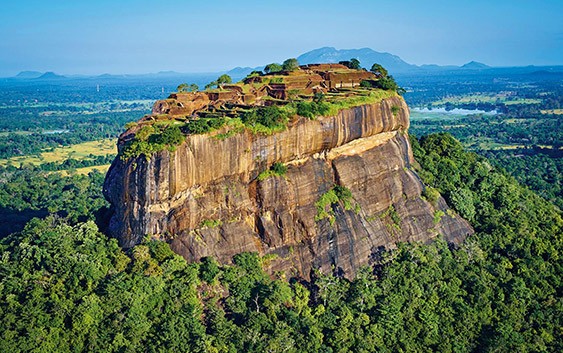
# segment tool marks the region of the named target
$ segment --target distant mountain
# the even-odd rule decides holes
[[[452,74],[461,70],[466,74],[501,73],[507,72],[558,77],[563,70],[563,66],[548,66],[492,67],[478,61],[471,61],[462,66],[448,65],[443,66],[434,64],[418,65],[410,64],[402,60],[399,56],[384,52],[378,52],[370,48],[354,49],[336,49],[332,47],[322,47],[302,54],[297,57],[300,64],[325,63],[335,63],[355,58],[359,60],[362,66],[368,69],[375,63],[381,64],[393,75],[412,75],[417,76],[431,74]],[[23,71],[9,79],[36,79],[45,80],[68,79],[126,79],[181,80],[200,83],[207,82],[226,72],[235,81],[242,79],[251,72],[257,70],[264,70],[264,65],[269,64],[265,62],[263,66],[251,67],[236,67],[228,71],[200,73],[182,73],[174,71],[162,71],[154,73],[138,74],[104,74],[96,76],[80,75],[63,76],[50,72],[43,73],[36,71]]]
[[[487,69],[491,68],[491,67],[485,64],[478,62],[474,61],[470,61],[472,62],[467,63],[462,66],[461,65],[461,69],[472,70],[480,70]]]
[[[301,65],[319,63],[336,63],[354,58],[358,59],[363,67],[369,69],[375,63],[381,64],[392,74],[411,74],[438,73],[447,71],[468,70],[478,70],[489,69],[490,67],[482,63],[472,61],[462,66],[463,67],[452,65],[442,66],[433,64],[419,66],[405,62],[399,56],[384,52],[379,52],[369,48],[353,49],[337,49],[333,47],[322,47],[305,53],[298,56],[297,59]],[[226,73],[234,78],[241,78],[255,70],[262,70],[263,66],[258,67],[236,67]]]
[[[238,77],[242,78],[246,76],[253,71],[259,71],[263,70],[265,66],[260,66],[258,67],[253,67],[255,68],[247,67],[236,67],[232,69],[227,72],[228,75],[234,78],[238,78]]]
[[[457,70],[461,67],[453,65],[449,65],[443,66],[435,64],[424,64],[420,66],[419,67],[419,68],[425,71],[436,71]]]
[[[332,47],[325,47],[316,49],[303,54],[296,58],[300,64],[325,63],[336,63],[354,58],[358,59],[363,67],[368,69],[375,63],[379,63],[388,70],[391,74],[411,72],[419,70],[418,66],[407,63],[397,56],[389,53],[384,53],[375,51],[369,48],[355,49],[341,49],[339,50]]]
[[[369,69],[374,63],[378,63],[384,66],[391,74],[418,71],[419,67],[415,65],[409,64],[404,61],[398,56],[387,53],[383,53],[375,51],[369,48],[355,49],[336,49],[332,47],[324,47],[304,53],[296,58],[301,65],[318,63],[336,63],[354,58],[358,59],[363,67]],[[243,78],[251,72],[257,70],[263,70],[265,65],[256,67],[235,67],[226,73],[234,78]]]
[[[181,73],[174,71],[160,71],[157,73],[152,75],[159,77],[175,77],[187,75],[185,73]]]
[[[94,77],[96,78],[107,79],[123,76],[124,75],[114,75],[107,73],[103,74],[100,75]]]
[[[45,73],[35,79],[42,80],[50,80],[65,79],[66,77],[62,75],[55,74],[54,72],[47,72]]]
[[[15,76],[15,78],[22,79],[32,79],[40,77],[43,73],[42,72],[34,71],[22,71]]]

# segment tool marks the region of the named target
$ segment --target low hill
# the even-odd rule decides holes
[[[35,79],[42,80],[54,80],[65,79],[66,77],[62,75],[59,75],[53,72],[47,72],[45,73]]]
[[[34,71],[22,71],[15,76],[15,78],[22,79],[32,79],[40,77],[43,73],[42,72]]]
[[[462,66],[461,65],[461,69],[472,70],[478,70],[487,69],[491,68],[491,67],[485,64],[478,62],[474,61],[470,61],[472,62],[467,63]]]

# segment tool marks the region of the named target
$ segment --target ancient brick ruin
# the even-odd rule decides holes
[[[359,86],[362,80],[375,80],[375,75],[369,71],[352,69],[340,64],[312,64],[300,66],[299,70],[288,72],[279,72],[257,76],[247,77],[242,83],[223,85],[216,89],[199,92],[179,92],[171,94],[167,99],[156,102],[153,108],[153,116],[164,114],[173,117],[183,117],[190,116],[199,111],[221,108],[227,104],[243,106],[252,106],[273,104],[277,100],[285,101],[295,96],[311,96],[317,93],[325,93],[347,88],[353,88]]]

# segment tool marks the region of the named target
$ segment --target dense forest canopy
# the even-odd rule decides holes
[[[430,244],[403,244],[395,250],[380,252],[376,267],[362,269],[352,282],[330,274],[316,273],[310,284],[288,279],[281,273],[272,278],[265,273],[269,260],[248,252],[235,256],[233,266],[221,266],[209,257],[199,263],[189,264],[171,251],[166,243],[150,240],[124,253],[115,241],[101,234],[93,222],[77,223],[52,216],[30,221],[22,232],[10,235],[1,241],[2,259],[0,263],[0,315],[3,325],[0,340],[0,350],[8,352],[31,351],[92,351],[295,352],[386,352],[407,351],[504,352],[559,351],[563,349],[561,282],[562,221],[560,211],[551,204],[520,185],[510,176],[495,167],[486,159],[464,149],[460,143],[447,134],[435,134],[412,141],[415,156],[420,165],[418,172],[429,187],[425,195],[431,200],[434,189],[440,192],[459,213],[471,222],[477,232],[456,249],[441,241]]]

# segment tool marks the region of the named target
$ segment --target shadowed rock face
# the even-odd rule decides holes
[[[271,264],[270,271],[284,270],[287,275],[308,278],[312,268],[320,268],[326,272],[334,270],[348,277],[352,277],[360,266],[370,264],[381,247],[391,247],[398,242],[411,241],[429,242],[441,233],[448,242],[457,243],[473,232],[469,224],[450,210],[441,197],[433,205],[421,197],[424,186],[411,167],[413,160],[406,132],[408,125],[408,109],[401,97],[393,97],[376,104],[361,106],[341,111],[336,117],[320,117],[315,120],[296,118],[285,131],[270,136],[242,133],[220,140],[207,135],[191,135],[174,152],[164,151],[155,154],[147,160],[144,156],[124,161],[117,158],[107,174],[104,191],[114,210],[109,227],[110,234],[117,238],[123,247],[130,247],[140,242],[146,233],[158,236],[170,242],[173,250],[191,261],[206,256],[213,256],[223,263],[230,263],[232,255],[245,251],[279,255]],[[351,191],[353,198],[347,208],[342,200],[326,208],[334,216],[318,220],[316,202],[336,185],[344,186]],[[258,182],[257,175],[278,161],[289,167],[285,176],[274,176]],[[393,115],[392,106],[401,108]]]

